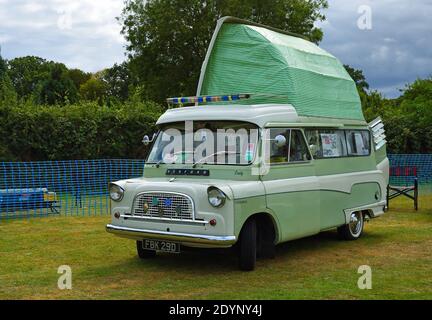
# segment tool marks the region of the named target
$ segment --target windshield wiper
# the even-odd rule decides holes
[[[214,156],[216,156],[222,154],[236,154],[236,155],[240,154],[240,152],[230,151],[220,151],[215,153],[214,153],[207,156],[193,163],[192,168],[194,168],[199,164]],[[160,164],[164,163],[164,160],[162,159],[155,164],[156,168],[160,168]],[[175,155],[181,153],[193,153],[193,151],[181,151],[183,152],[177,152],[173,154]]]
[[[174,153],[173,154],[173,155],[184,154],[190,154],[195,152],[193,151],[179,151]],[[160,164],[165,163],[163,159],[160,160],[155,164],[157,169],[158,168],[160,167]]]
[[[231,151],[227,151],[223,150],[225,151],[220,151],[207,156],[193,163],[192,168],[193,168],[197,167],[195,166],[202,162],[213,156],[221,154],[241,154],[238,152]]]
[[[155,164],[156,168],[159,168],[161,163],[164,162],[162,158],[161,160],[160,160]]]

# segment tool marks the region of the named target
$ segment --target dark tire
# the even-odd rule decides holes
[[[275,233],[273,225],[271,221],[266,217],[261,216],[261,217],[256,218],[257,230],[257,259],[263,258],[264,259],[274,259],[276,255],[276,251],[274,242],[275,240]]]
[[[337,229],[339,235],[341,239],[349,241],[356,240],[360,238],[363,232],[364,226],[364,216],[362,212],[355,212],[351,214],[351,216],[350,223],[342,226]]]
[[[254,270],[256,262],[257,250],[257,228],[255,219],[250,219],[244,225],[239,238],[239,266],[240,270],[246,271],[250,271]]]
[[[137,253],[140,259],[150,259],[155,257],[156,255],[156,251],[143,249],[143,241],[136,241],[137,251]]]

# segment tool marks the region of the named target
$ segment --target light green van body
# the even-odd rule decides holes
[[[253,162],[249,165],[221,165],[197,164],[196,169],[209,170],[210,176],[166,176],[167,169],[193,169],[191,164],[146,164],[142,178],[119,181],[115,183],[125,190],[123,199],[119,202],[111,201],[112,223],[106,227],[108,231],[120,236],[137,240],[150,239],[161,239],[179,242],[184,246],[205,247],[229,247],[236,243],[245,222],[251,217],[257,215],[264,215],[271,219],[275,233],[275,244],[316,234],[322,231],[348,224],[351,214],[358,211],[366,212],[370,218],[376,218],[384,213],[386,202],[386,191],[389,165],[384,145],[376,152],[371,138],[371,151],[369,156],[316,159],[300,163],[272,164],[268,173],[260,175],[255,174],[264,164],[262,152],[258,152]],[[242,121],[256,125],[263,131],[272,128],[290,128],[303,130],[313,128],[336,129],[357,129],[370,130],[368,124],[361,120],[347,120],[299,116],[292,105],[269,104],[265,105],[213,105],[170,109],[159,119],[158,125],[190,121],[219,121]],[[183,196],[193,202],[193,219],[188,221],[176,219],[137,217],[131,217],[136,197],[143,193],[160,193]],[[224,192],[227,197],[226,203],[220,208],[213,207],[208,200],[208,189],[213,185]],[[261,137],[258,150],[262,150],[264,143],[270,143]],[[213,219],[218,222],[214,226],[209,223]]]
[[[189,121],[237,121],[255,125],[261,130],[257,154],[250,165],[224,165],[198,164],[195,169],[208,170],[209,176],[166,175],[168,169],[193,169],[192,164],[145,164],[143,178],[115,182],[125,191],[121,202],[111,201],[112,221],[107,230],[118,235],[138,240],[149,239],[171,240],[187,246],[210,247],[230,247],[236,243],[246,221],[256,215],[259,222],[272,223],[275,244],[311,235],[348,224],[354,212],[361,212],[372,218],[382,215],[385,209],[389,164],[386,154],[384,130],[381,124],[370,128],[364,119],[356,85],[338,59],[311,42],[280,30],[231,17],[225,17],[219,20],[204,61],[197,89],[197,96],[232,94],[247,94],[250,98],[245,100],[216,102],[200,106],[169,109],[157,122],[162,126]],[[267,164],[262,153],[268,141],[263,133],[272,128],[300,129],[304,134],[304,129],[357,129],[370,131],[370,155],[363,156],[316,159],[299,163],[272,164],[268,173],[261,170]],[[164,195],[189,202],[192,206],[192,218],[186,220],[133,214],[138,197],[148,194],[150,198]],[[227,198],[225,204],[218,208],[211,205],[208,198],[209,187],[215,187],[221,190]]]

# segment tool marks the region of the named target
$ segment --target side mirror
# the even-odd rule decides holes
[[[275,145],[278,147],[282,147],[286,145],[287,141],[285,137],[286,136],[281,135],[277,135],[274,140],[275,141]]]
[[[151,143],[150,139],[148,135],[145,135],[143,138],[142,143],[146,146],[147,146]]]
[[[153,134],[153,136],[151,140],[148,135],[145,135],[143,138],[142,143],[146,146],[150,145],[154,140],[156,136],[156,134]]]

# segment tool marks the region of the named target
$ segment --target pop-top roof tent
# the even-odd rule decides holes
[[[326,117],[357,120],[364,121],[360,100],[355,84],[339,60],[313,43],[302,38],[280,30],[231,17],[225,17],[219,20],[208,50],[206,58],[203,64],[197,91],[197,96],[239,93],[251,94],[251,99],[228,102],[232,104],[259,104],[263,103],[292,104],[300,116]]]

